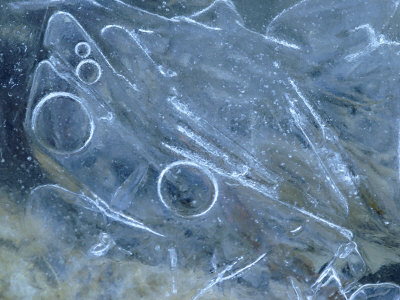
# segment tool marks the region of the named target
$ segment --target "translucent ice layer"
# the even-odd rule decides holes
[[[285,297],[295,299],[389,299],[400,296],[397,285],[390,283],[378,285],[362,282],[364,277],[378,268],[371,261],[371,253],[362,246],[373,242],[367,234],[375,228],[384,233],[389,241],[375,243],[391,254],[391,262],[398,262],[398,251],[387,250],[398,246],[399,189],[398,146],[399,127],[397,54],[399,43],[393,25],[396,19],[398,3],[390,1],[303,1],[278,15],[263,34],[248,30],[232,2],[219,0],[192,15],[167,18],[144,11],[120,1],[46,2],[15,2],[14,9],[38,9],[51,4],[56,10],[48,20],[43,41],[49,57],[38,64],[32,82],[25,122],[25,130],[38,161],[54,182],[33,189],[27,213],[39,217],[65,241],[69,241],[70,248],[57,249],[63,256],[78,248],[93,257],[105,256],[114,248],[149,265],[168,265],[172,270],[187,269],[208,274],[208,278],[191,299],[207,299],[207,293],[214,288],[237,288],[245,299],[282,299],[282,288],[287,288]],[[172,277],[172,293],[180,294]]]

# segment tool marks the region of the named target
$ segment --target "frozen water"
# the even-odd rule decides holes
[[[171,269],[171,295],[189,294],[177,288],[176,270],[182,269],[205,274],[200,288],[191,292],[187,299],[206,299],[213,289],[231,289],[235,297],[249,299],[393,299],[400,297],[398,280],[391,283],[365,282],[383,266],[399,264],[399,158],[398,55],[398,1],[334,1],[304,0],[278,14],[262,33],[250,30],[232,1],[218,0],[184,16],[165,17],[136,7],[122,1],[23,1],[10,3],[13,11],[22,12],[45,9],[50,15],[43,26],[43,45],[47,55],[37,65],[32,78],[24,126],[34,156],[51,181],[32,189],[27,206],[27,216],[39,218],[67,247],[51,243],[47,246],[64,258],[79,250],[94,259],[106,256],[126,256],[152,266],[161,266]]]

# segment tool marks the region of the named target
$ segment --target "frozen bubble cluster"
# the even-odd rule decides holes
[[[94,259],[118,252],[152,266],[165,266],[171,269],[171,292],[159,299],[181,294],[180,299],[208,299],[213,289],[228,290],[238,299],[400,299],[400,267],[400,201],[399,135],[400,129],[400,19],[399,2],[388,0],[303,0],[275,16],[263,34],[249,29],[230,0],[218,0],[190,15],[167,18],[135,7],[122,1],[37,1],[12,3],[13,10],[24,11],[51,7],[44,28],[43,46],[47,51],[47,58],[38,63],[32,80],[24,127],[36,159],[52,181],[31,191],[27,214],[39,216],[69,247],[56,250],[57,255],[66,256],[78,249]],[[201,288],[193,291],[177,289],[177,269],[203,273]],[[389,277],[381,270],[394,270]]]

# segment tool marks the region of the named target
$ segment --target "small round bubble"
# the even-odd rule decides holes
[[[178,161],[167,166],[160,174],[158,182],[158,194],[162,203],[175,214],[182,217],[197,217],[207,214],[214,205],[218,196],[218,186],[216,180],[210,171],[204,167],[192,162],[186,161]]]
[[[87,59],[82,61],[81,61],[76,68],[76,75],[80,80],[86,84],[90,85],[95,83],[101,78],[102,72],[100,65],[95,61],[91,59]]]
[[[91,51],[91,49],[90,45],[86,42],[80,42],[76,44],[75,49],[75,54],[82,58],[86,58],[90,55]]]

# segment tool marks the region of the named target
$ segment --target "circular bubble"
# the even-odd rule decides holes
[[[91,59],[85,59],[80,62],[76,68],[75,72],[77,77],[83,82],[89,85],[95,83],[100,79],[102,72],[100,65],[95,61]]]
[[[195,163],[187,161],[177,161],[167,166],[160,174],[157,185],[158,195],[162,204],[177,215],[183,217],[198,217],[207,213],[214,205],[218,197],[218,185],[216,179],[209,170]]]
[[[91,52],[91,48],[90,45],[86,42],[80,42],[76,44],[75,49],[75,54],[82,58],[85,58],[89,56]]]
[[[77,152],[84,148],[90,141],[93,135],[94,129],[94,124],[90,115],[87,109],[83,104],[81,99],[73,94],[62,92],[51,93],[41,99],[34,109],[32,116],[32,129],[36,137],[40,144],[49,150],[59,153],[72,153]]]

